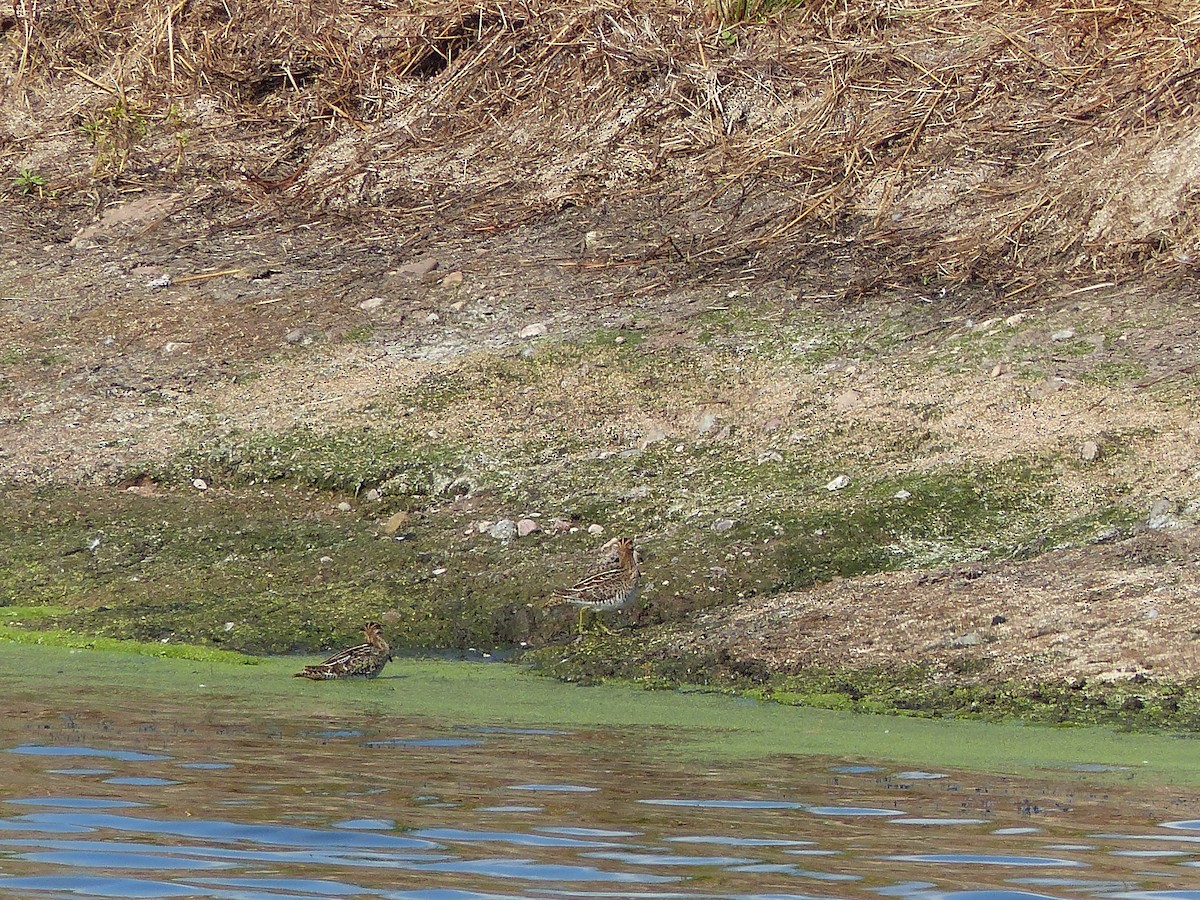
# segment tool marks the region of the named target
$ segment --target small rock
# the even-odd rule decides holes
[[[949,643],[950,647],[959,648],[977,646],[983,643],[983,639],[975,632],[971,632],[954,638]]]
[[[427,324],[434,324],[438,322],[441,318],[439,314],[435,312],[431,312],[426,316],[425,320]]]
[[[840,474],[825,485],[827,491],[835,491],[840,490],[850,485],[851,481],[850,477],[844,474]]]
[[[406,264],[398,269],[398,274],[415,278],[421,278],[437,269],[440,265],[439,261],[431,257]]]
[[[382,525],[380,529],[383,534],[390,536],[395,534],[411,522],[411,516],[406,511],[399,511],[390,516]]]
[[[444,276],[441,282],[442,286],[447,287],[461,285],[464,280],[464,274],[460,271],[454,271]]]
[[[570,521],[559,518],[553,518],[551,525],[552,530],[558,533],[566,532],[571,530],[572,526]]]
[[[997,614],[992,617],[991,621],[991,625],[995,626],[1003,624],[1007,622],[1007,620],[1005,616],[1001,614]]]
[[[1074,329],[1067,328],[1056,331],[1050,335],[1052,341],[1060,342],[1070,340],[1075,337],[1076,333]]]
[[[518,537],[525,537],[540,530],[540,526],[535,520],[528,518],[523,518],[516,523]]]
[[[295,328],[286,333],[284,339],[288,344],[307,346],[313,343],[314,338],[308,331],[302,328]]]
[[[545,324],[541,323],[534,323],[523,327],[519,333],[519,337],[523,339],[527,339],[547,335],[547,328]]]
[[[350,503],[345,501],[343,501],[337,504],[337,509],[342,512],[348,512],[352,510],[352,507]]]
[[[717,416],[709,412],[705,412],[701,417],[697,425],[697,434],[704,435],[713,429],[719,421]]]
[[[911,493],[904,489],[899,489],[893,496],[893,498],[901,501],[905,501],[911,498]]]
[[[223,628],[224,632],[229,632],[233,630],[235,626],[235,622],[225,622]]]
[[[367,491],[365,495],[365,499],[370,502],[378,501],[382,496],[380,490],[373,488]]]
[[[758,456],[757,465],[762,465],[765,463],[783,463],[783,456],[778,452],[774,450],[770,450]]]
[[[476,531],[481,534],[487,533],[494,523],[490,520],[481,520],[476,523]]]
[[[377,309],[385,305],[386,299],[382,297],[371,297],[361,302],[357,307],[361,310],[369,312]]]
[[[200,478],[196,478],[191,482],[194,488],[200,491],[206,491],[208,488],[208,483],[204,479]]]
[[[711,527],[714,532],[721,533],[731,530],[734,526],[734,521],[727,518],[719,518],[713,522]]]
[[[594,536],[598,536],[603,534],[605,530],[604,527],[598,524],[592,524],[587,528],[588,533]]]
[[[645,428],[638,446],[643,449],[666,439],[667,435],[665,430],[662,426],[655,423],[652,423]]]
[[[711,577],[716,580],[720,580],[725,579],[728,575],[728,569],[720,566],[712,566],[709,570]]]
[[[488,529],[488,535],[493,538],[507,543],[517,536],[517,524],[510,519],[502,519],[497,522]]]
[[[1086,462],[1093,462],[1099,457],[1099,446],[1095,441],[1089,440],[1081,444],[1080,453],[1081,459]]]
[[[1021,324],[1026,317],[1024,313],[1017,313],[1008,317],[1004,320],[1004,324],[1009,327],[1015,327]]]
[[[146,287],[153,290],[165,288],[171,285],[171,278],[169,274],[164,274],[150,280],[146,283]]]
[[[446,567],[439,567],[432,570],[431,574],[436,577],[444,574],[448,571]]]
[[[1175,517],[1175,503],[1167,498],[1161,498],[1152,504],[1147,520],[1147,527],[1152,530],[1171,529],[1181,527],[1181,522]]]
[[[322,565],[328,565],[333,562],[333,558],[327,555],[320,557],[319,562]]]
[[[1004,368],[1002,364],[997,364],[991,369],[990,373],[991,377],[999,377],[1004,374]]]

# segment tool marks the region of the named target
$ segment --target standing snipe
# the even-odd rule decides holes
[[[320,664],[305,666],[301,672],[295,673],[294,677],[303,677],[315,680],[323,680],[350,677],[374,678],[391,658],[389,645],[382,637],[380,624],[373,622],[367,622],[364,627],[365,643],[335,653]]]
[[[606,553],[600,557],[583,578],[570,588],[556,592],[555,596],[560,600],[581,607],[579,617],[579,629],[582,633],[585,612],[588,608],[598,611],[607,611],[624,609],[636,599],[640,582],[639,555],[632,538],[619,538],[612,543]]]

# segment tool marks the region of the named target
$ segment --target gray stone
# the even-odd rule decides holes
[[[1150,530],[1172,529],[1181,527],[1182,522],[1175,516],[1176,504],[1168,498],[1161,498],[1152,503],[1146,524]]]
[[[415,278],[421,278],[437,269],[440,265],[439,261],[431,257],[409,263],[401,267],[397,271],[399,275]]]
[[[519,334],[519,338],[528,339],[546,335],[548,330],[545,324],[541,323],[533,323],[522,328]]]
[[[1080,458],[1085,462],[1093,462],[1098,458],[1100,449],[1096,441],[1088,440],[1081,445],[1080,452]]]
[[[517,522],[516,527],[518,537],[525,537],[540,530],[538,522],[529,518],[523,518]]]
[[[205,480],[200,478],[195,478],[192,482],[193,487],[198,490],[203,491],[208,490],[208,485]]]
[[[712,523],[712,530],[718,533],[722,533],[731,530],[734,526],[734,521],[727,518],[719,518]]]
[[[359,309],[365,311],[372,311],[380,308],[386,303],[386,299],[378,296],[369,298],[361,302],[358,306]]]
[[[591,524],[587,529],[589,534],[596,536],[602,535],[605,531],[604,527],[598,524]]]
[[[970,632],[963,635],[955,637],[949,641],[949,646],[955,648],[960,648],[977,646],[983,644],[983,638],[978,634],[974,632]]]
[[[835,491],[843,489],[851,484],[851,478],[844,474],[840,474],[825,485],[827,491]]]
[[[1067,328],[1056,331],[1050,335],[1052,341],[1060,342],[1070,340],[1075,337],[1076,333],[1074,329]]]
[[[342,512],[348,512],[352,510],[352,506],[349,502],[343,501],[337,504],[337,509]]]
[[[507,543],[517,536],[517,524],[510,519],[502,519],[491,526],[488,530],[488,535],[493,538]]]
[[[894,499],[905,501],[911,498],[911,493],[905,489],[901,489],[893,495]]]

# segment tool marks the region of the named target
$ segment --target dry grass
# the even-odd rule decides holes
[[[1200,10],[1180,1],[1126,2],[810,0],[789,5],[588,2],[412,3],[384,0],[13,0],[0,53],[1,107],[72,84],[89,98],[71,108],[47,100],[44,115],[78,119],[121,102],[161,124],[178,108],[195,136],[186,152],[177,132],[122,163],[120,178],[150,183],[168,176],[223,180],[235,168],[241,197],[291,208],[380,209],[393,218],[444,222],[487,235],[576,210],[611,234],[614,260],[681,259],[701,269],[733,262],[755,273],[795,274],[819,262],[844,278],[851,293],[911,279],[981,279],[1017,296],[1048,273],[1118,274],[1189,269],[1200,242],[1200,219],[1190,186],[1200,180],[1200,146],[1193,140],[1200,82]],[[84,167],[69,139],[57,150],[0,130],[0,163],[35,160],[67,191],[91,188],[96,166]]]

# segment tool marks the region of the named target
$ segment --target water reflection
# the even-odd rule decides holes
[[[307,900],[345,896],[411,900],[556,900],[567,898],[786,900],[895,897],[916,900],[1119,900],[1200,900],[1200,822],[1197,796],[1180,791],[1123,795],[1111,788],[1089,789],[1086,772],[1064,772],[1059,782],[1021,782],[1008,777],[932,772],[856,762],[796,758],[717,766],[674,758],[661,733],[587,733],[499,726],[468,728],[394,719],[193,721],[190,709],[121,712],[108,709],[34,723],[0,715],[0,895],[25,898],[219,898],[223,900]],[[105,768],[71,764],[101,759]]]

